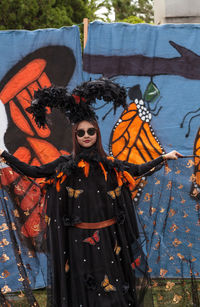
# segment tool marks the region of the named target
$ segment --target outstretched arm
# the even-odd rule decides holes
[[[5,151],[0,150],[0,156],[5,159],[6,163],[15,169],[16,173],[18,169],[18,171],[29,177],[36,178],[49,177],[54,174],[55,169],[60,162],[64,161],[65,158],[61,156],[59,158],[52,162],[38,167],[39,166],[30,166],[30,165],[23,162],[22,162],[12,155]]]
[[[176,160],[180,157],[182,157],[182,155],[178,152],[174,150],[157,158],[149,162],[139,165],[134,164],[126,162],[128,168],[129,167],[130,174],[135,177],[144,175],[145,174],[158,165],[163,162],[167,160]]]

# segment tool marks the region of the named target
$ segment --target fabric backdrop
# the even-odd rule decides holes
[[[143,24],[133,25],[122,23],[107,24],[100,22],[95,22],[90,24],[87,44],[84,53],[83,61],[84,79],[95,78],[103,75],[127,87],[129,108],[127,115],[121,115],[122,110],[113,115],[112,110],[103,121],[102,117],[109,111],[108,105],[98,111],[104,146],[116,157],[139,164],[152,159],[165,152],[175,149],[184,155],[199,154],[199,118],[200,112],[199,103],[200,81],[200,25],[172,25],[154,26]],[[200,265],[200,257],[199,188],[199,159],[190,157],[176,162],[169,161],[168,166],[150,176],[142,179],[133,195],[134,202],[138,210],[138,215],[147,239],[145,247],[148,256],[149,268],[152,277],[194,278],[199,277]]]

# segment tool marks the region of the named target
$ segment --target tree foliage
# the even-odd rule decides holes
[[[39,28],[56,28],[64,26],[68,26],[81,23],[84,17],[87,17],[89,11],[88,6],[88,0],[0,0],[0,30],[11,29],[24,29],[31,30]]]
[[[130,16],[128,18],[124,18],[124,19],[120,21],[123,22],[124,22],[132,24],[144,23],[145,21],[142,19],[136,16]]]
[[[152,0],[0,0],[0,30],[15,29],[23,29],[32,30],[40,28],[58,28],[64,26],[69,26],[82,23],[83,18],[87,17],[91,21],[98,19],[102,19],[105,21],[110,22],[109,13],[114,10],[115,16],[115,21],[121,21],[125,19],[129,22],[134,23],[133,17],[139,17],[138,21],[143,20],[146,22],[151,22],[153,18],[152,7]],[[98,17],[98,10],[103,7],[108,9],[107,10],[102,17]]]
[[[112,7],[114,9],[115,17],[115,21],[120,21],[128,18],[132,16],[139,18],[138,21],[143,20],[148,23],[153,22],[153,0],[107,0],[107,4],[106,5],[107,9],[111,11]],[[130,23],[134,23],[136,22],[132,22]],[[135,21],[137,20],[136,18]]]

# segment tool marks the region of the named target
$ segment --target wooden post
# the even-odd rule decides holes
[[[88,18],[84,18],[83,20],[84,32],[84,49],[85,47],[87,42],[88,34],[88,29],[89,19]]]

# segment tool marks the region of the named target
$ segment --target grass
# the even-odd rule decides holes
[[[193,288],[191,285],[191,280],[187,280],[167,279],[154,279],[152,282],[152,287],[150,292],[149,290],[144,301],[144,307],[148,307],[150,306],[149,302],[152,301],[153,296],[154,307],[160,307],[164,306],[171,307],[188,307],[193,306],[192,295],[192,288],[195,290],[194,293],[198,293],[200,296],[200,281],[196,281],[193,285]],[[10,301],[14,307],[30,307],[23,293],[12,293],[7,296]],[[37,300],[40,307],[46,306],[46,293],[45,289],[33,290],[34,295]]]

